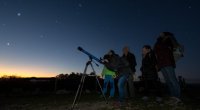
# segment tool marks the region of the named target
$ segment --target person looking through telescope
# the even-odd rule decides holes
[[[103,91],[104,95],[106,95],[108,86],[109,83],[110,85],[109,84],[110,87],[110,94],[108,98],[108,99],[112,99],[114,97],[115,93],[115,84],[114,79],[116,76],[115,72],[109,69],[108,69],[105,65],[101,74],[103,78],[104,76]],[[105,63],[109,63],[110,61],[110,57],[107,53],[106,56],[105,54],[102,61]]]
[[[124,106],[125,104],[125,84],[129,74],[131,71],[131,67],[130,69],[129,63],[126,58],[122,57],[121,57],[112,50],[111,49],[108,53],[109,57],[110,55],[110,59],[109,63],[104,63],[105,66],[109,69],[113,71],[116,71],[117,76],[118,80],[117,86],[118,86],[119,97],[119,101],[116,101],[118,102],[114,105],[119,106]]]

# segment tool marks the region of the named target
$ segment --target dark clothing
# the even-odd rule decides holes
[[[120,56],[120,60],[119,58],[120,62],[118,66],[118,71],[116,72],[120,73],[117,75],[120,77],[124,75],[128,76],[130,74],[131,70],[129,64],[129,63],[125,58],[121,57]]]
[[[166,83],[168,85],[171,97],[175,97],[180,98],[180,87],[175,74],[175,70],[176,64],[175,66],[175,61],[173,53],[173,47],[174,49],[173,42],[169,36],[165,34],[165,36],[161,37],[158,38],[154,48],[155,53],[157,57],[157,64],[158,68],[162,73]]]
[[[129,74],[131,70],[130,69],[129,62],[123,57],[118,56],[120,55],[115,54],[111,56],[108,63],[105,63],[105,65],[109,70],[114,71],[118,74],[116,75],[119,76],[119,77],[123,75],[123,74],[127,74],[128,75]]]
[[[141,73],[142,71],[142,78],[145,80],[157,80],[158,78],[158,76],[156,66],[156,61],[157,63],[155,55],[153,52],[150,52],[146,54],[146,55],[142,60]]]
[[[132,72],[136,72],[135,66],[137,65],[135,55],[129,52],[128,52],[127,56],[123,55],[122,57],[126,59],[129,63],[130,69],[131,67]]]
[[[109,69],[109,70],[117,72],[116,71],[118,70],[118,66],[120,62],[120,56],[116,54],[112,54],[114,55],[108,55],[108,58],[105,58],[109,61],[103,64]]]
[[[149,96],[150,94],[150,93],[157,96],[161,96],[161,92],[160,83],[158,80],[158,75],[156,67],[156,58],[155,54],[151,51],[152,52],[147,53],[143,59],[142,60],[141,73],[142,71],[142,77],[144,84],[144,94],[145,96]]]
[[[160,37],[156,40],[158,41],[156,42],[154,47],[154,51],[157,57],[157,65],[159,69],[164,68],[162,67],[173,66],[175,69],[176,64],[175,66],[175,62],[173,54],[173,44],[170,38],[166,38]]]
[[[137,65],[135,57],[135,55],[129,52],[128,53],[127,55],[123,54],[122,58],[126,59],[128,61],[129,65],[129,70],[130,68],[129,74],[127,80],[125,84],[125,89],[124,87],[125,92],[125,96],[126,98],[130,97],[131,98],[135,97],[135,90],[133,80],[134,80],[133,75],[134,75],[136,71],[135,66]]]
[[[161,87],[161,83],[157,80],[145,80],[143,81],[144,85],[144,91],[143,92],[144,96],[149,96],[153,95],[154,96],[161,97],[162,95]]]

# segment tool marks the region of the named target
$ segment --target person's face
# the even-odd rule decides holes
[[[123,47],[123,52],[126,56],[127,55],[129,51],[127,47],[126,47],[124,49]]]
[[[110,52],[109,50],[108,55],[111,56],[112,54],[111,50]]]
[[[160,37],[164,37],[166,35],[163,33],[164,32],[160,33]]]
[[[145,55],[151,50],[144,48],[142,48],[142,49],[142,54]]]

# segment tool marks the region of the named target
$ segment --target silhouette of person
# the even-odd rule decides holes
[[[127,98],[131,98],[135,97],[135,93],[134,82],[134,75],[136,71],[135,66],[136,68],[137,63],[136,62],[135,56],[134,54],[130,52],[129,48],[126,46],[123,48],[123,53],[122,57],[126,59],[128,61],[129,65],[129,66],[131,70],[128,76],[127,81],[125,84],[125,97]]]
[[[158,79],[158,75],[156,66],[157,60],[156,62],[156,57],[153,51],[152,50],[150,45],[144,45],[142,49],[142,65],[140,69],[142,73],[142,77],[144,84],[144,97],[142,98],[143,100],[148,99],[148,97],[152,92],[154,96],[158,96],[156,98],[157,101],[161,101],[161,93],[160,84]],[[152,91],[153,89],[153,92]]]
[[[104,67],[101,75],[104,77],[103,92],[105,95],[107,92],[108,84],[110,84],[110,93],[109,98],[113,98],[115,94],[115,84],[114,79],[116,76],[115,72],[109,69],[105,66]],[[105,63],[109,63],[110,61],[110,55],[106,54],[108,55],[104,55],[103,62]]]
[[[175,65],[175,60],[173,54],[173,47],[174,49],[173,43],[171,39],[171,36],[175,36],[170,32],[161,32],[159,36],[156,43],[155,43],[154,47],[154,51],[156,55],[157,59],[157,63],[158,71],[159,69],[162,73],[167,85],[168,85],[170,93],[170,100],[173,100],[169,102],[171,102],[175,103],[175,104],[181,101],[180,98],[181,93],[180,92],[180,86],[176,77],[175,71],[176,63]]]

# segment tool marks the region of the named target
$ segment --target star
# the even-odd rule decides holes
[[[83,6],[80,2],[78,5],[80,8],[83,7]]]
[[[60,23],[59,20],[56,20],[55,23],[58,24]]]
[[[8,41],[6,45],[9,46],[10,46],[10,43]]]
[[[17,16],[20,17],[21,15],[21,13],[17,13]]]
[[[40,38],[44,38],[44,35],[40,35]]]

